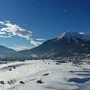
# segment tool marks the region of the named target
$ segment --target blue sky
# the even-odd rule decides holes
[[[90,0],[0,0],[0,45],[2,45],[13,48],[17,50],[25,49],[34,47],[49,39],[54,38],[64,32],[69,31],[76,31],[81,32],[90,33]]]

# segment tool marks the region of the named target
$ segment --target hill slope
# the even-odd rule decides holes
[[[49,40],[45,42],[39,46],[32,49],[23,51],[23,52],[28,53],[26,52],[31,52],[41,58],[42,56],[42,58],[45,57],[52,57],[67,56],[71,56],[75,54],[76,53],[80,53],[78,54],[85,53],[87,54],[90,53],[90,36],[85,34],[81,34],[76,32],[67,32],[65,33],[64,33],[57,37],[53,39]]]

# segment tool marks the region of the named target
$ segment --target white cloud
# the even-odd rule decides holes
[[[4,22],[10,23],[10,21],[4,20]]]
[[[42,45],[42,42],[38,42],[33,40],[31,40],[31,43],[35,45],[36,46],[40,45],[41,43]]]
[[[35,40],[39,41],[44,41],[46,39],[39,38]]]
[[[79,32],[79,34],[86,34],[83,32]]]
[[[3,35],[7,33],[5,32],[1,32],[0,30],[0,35]]]
[[[15,50],[16,51],[26,50],[31,49],[31,47],[24,45],[14,45],[14,47],[9,47]]]
[[[0,38],[11,38],[11,36],[10,35],[6,35],[6,32],[4,32],[0,31]]]
[[[4,25],[4,22],[2,21],[0,21],[0,24],[3,25]]]
[[[3,26],[4,25],[7,27],[2,28],[1,31],[5,31],[9,33],[10,32],[14,35],[16,35],[20,37],[24,37],[29,36],[33,33],[32,32],[22,28],[15,24],[11,24],[10,22],[4,22]]]
[[[11,36],[6,36],[0,35],[0,38],[11,38]]]
[[[32,38],[26,37],[26,39],[36,46],[37,46],[39,45],[43,43],[38,41],[37,41]]]
[[[1,28],[1,32],[0,30],[1,34],[5,34],[8,33],[8,35],[6,36],[2,36],[4,35],[0,36],[4,38],[5,37],[9,38],[7,37],[11,37],[15,35],[16,36],[22,37],[29,41],[30,43],[36,46],[40,45],[42,42],[39,42],[32,38],[31,39],[32,33],[32,32],[28,30],[24,29],[19,26],[15,24],[10,23],[10,21],[9,21],[3,20],[5,21],[0,21],[0,24],[4,26],[5,27]]]

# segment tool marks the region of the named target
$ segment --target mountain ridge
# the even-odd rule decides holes
[[[63,56],[64,57],[73,56],[75,53],[80,54],[89,54],[90,52],[90,42],[89,38],[90,40],[90,35],[85,34],[81,34],[77,32],[66,32],[57,37],[53,39],[48,40],[43,43],[40,45],[34,48],[26,50],[18,51],[19,52],[14,51],[11,49],[8,50],[12,50],[11,51],[10,53],[6,53],[6,50],[5,53],[7,57],[9,54],[12,59],[14,56],[14,59],[29,59],[36,58],[36,57],[41,59],[46,58],[59,57]],[[3,47],[6,49],[8,49],[8,48]]]
[[[48,56],[49,55],[51,57],[67,56],[71,56],[75,54],[73,53],[86,53],[86,54],[90,53],[90,39],[89,41],[90,37],[89,39],[90,36],[88,36],[88,41],[86,38],[87,35],[85,34],[80,34],[77,32],[67,32],[60,35],[60,36],[53,39],[51,39],[45,42],[39,46],[32,49],[26,51],[30,51],[38,56],[43,56],[41,57],[45,56],[46,58],[46,54]]]

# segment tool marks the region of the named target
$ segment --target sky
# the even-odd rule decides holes
[[[0,45],[3,45],[7,47],[12,48],[18,51],[20,50],[29,49],[37,46],[41,44],[45,41],[56,37],[60,35],[61,33],[69,31],[75,31],[90,34],[90,0],[0,0]]]

